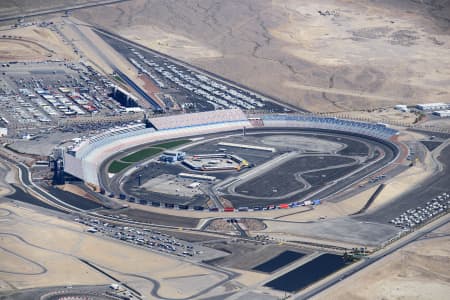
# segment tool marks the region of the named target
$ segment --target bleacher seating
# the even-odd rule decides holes
[[[157,130],[182,128],[186,127],[204,125],[216,124],[221,123],[240,122],[247,121],[246,115],[239,109],[228,109],[224,110],[218,110],[205,112],[185,114],[175,115],[171,116],[150,118],[149,121]]]
[[[296,126],[294,127],[316,128],[350,132],[362,134],[384,139],[387,139],[399,133],[396,130],[388,127],[384,124],[379,124],[360,122],[329,117],[323,117],[299,115],[265,115],[261,117],[266,127],[289,127]]]
[[[129,132],[135,132],[140,130],[145,129],[145,124],[135,124],[115,127],[99,134],[93,136],[81,142],[72,149],[76,157],[83,157],[84,154],[92,148],[88,145],[95,145],[99,142],[110,137],[115,136],[119,136],[122,134]]]

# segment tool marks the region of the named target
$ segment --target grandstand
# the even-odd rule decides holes
[[[151,119],[155,128],[133,127],[116,128],[90,138],[68,149],[64,156],[65,168],[65,172],[92,184],[99,186],[98,169],[102,161],[116,153],[123,150],[140,145],[159,141],[206,134],[229,131],[238,130],[244,127],[251,127],[244,113],[238,109],[231,109],[212,112],[199,113],[155,118]]]
[[[145,129],[147,127],[142,122],[138,124],[132,124],[124,126],[117,126],[113,128],[99,134],[93,136],[87,139],[81,140],[77,142],[71,147],[68,149],[71,154],[75,156],[80,156],[79,151],[82,149],[86,149],[86,146],[89,145],[94,144],[106,138],[123,134],[129,132],[133,132],[139,130]]]
[[[388,139],[393,136],[398,134],[397,130],[388,127],[384,124],[379,124],[360,122],[329,117],[323,117],[299,115],[290,115],[284,114],[282,115],[265,115],[261,116],[265,127],[292,127],[311,128],[324,129],[348,132],[359,134],[361,134],[383,139]]]
[[[205,112],[186,114],[175,115],[166,117],[162,117],[150,118],[149,121],[152,125],[152,126],[158,130],[165,129],[170,129],[183,128],[193,126],[209,125],[214,124],[223,123],[244,122],[248,122],[246,115],[239,109],[227,109],[225,110],[218,110]]]

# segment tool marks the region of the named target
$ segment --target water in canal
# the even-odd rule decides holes
[[[263,263],[253,268],[253,270],[254,270],[267,273],[271,273],[276,270],[287,265],[296,260],[304,256],[305,254],[293,251],[285,251]]]
[[[340,269],[344,267],[346,263],[342,256],[333,254],[326,253],[279,277],[267,283],[265,286],[278,290],[289,292],[295,292],[304,288]]]

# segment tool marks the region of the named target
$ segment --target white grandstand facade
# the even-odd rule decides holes
[[[268,127],[283,128],[312,128],[354,133],[386,140],[399,133],[383,124],[377,124],[353,121],[334,118],[291,114],[262,115],[255,118],[249,118],[239,109],[228,109],[208,112],[159,117],[148,119],[154,128],[145,128],[145,124],[141,124],[119,128],[115,128],[82,141],[71,147],[64,153],[64,171],[94,186],[100,186],[98,173],[101,163],[118,152],[141,145],[166,140],[238,130],[245,128]]]

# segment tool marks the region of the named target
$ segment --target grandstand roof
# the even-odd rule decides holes
[[[247,120],[246,115],[239,109],[227,109],[225,110],[219,110],[204,112],[185,114],[176,115],[161,117],[150,118],[149,121],[157,130],[166,129],[180,128],[194,126],[221,123],[241,121]]]
[[[290,121],[295,121],[300,125],[305,127],[320,128],[335,130],[346,131],[369,135],[375,137],[387,139],[392,136],[398,134],[397,130],[388,127],[384,124],[378,123],[377,124],[341,119],[330,117],[307,116],[301,115],[263,115],[262,118],[266,126],[285,126],[287,127],[294,123]],[[281,123],[276,125],[272,122]]]

